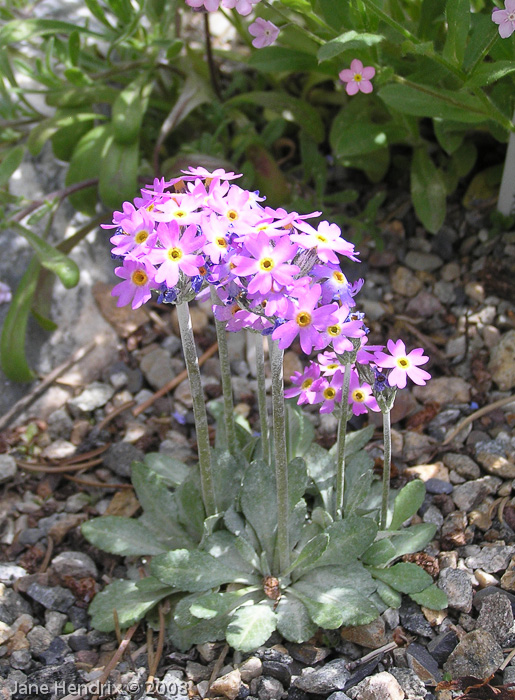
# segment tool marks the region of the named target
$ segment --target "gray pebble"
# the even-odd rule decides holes
[[[507,596],[500,592],[485,598],[481,607],[477,622],[478,627],[490,633],[499,644],[502,644],[512,630],[514,621],[514,617],[511,603]]]
[[[456,633],[452,630],[448,630],[448,631],[440,633],[437,637],[429,642],[427,649],[440,666],[444,663],[457,645],[459,641]]]
[[[337,659],[316,670],[309,670],[295,680],[294,685],[309,693],[320,694],[330,693],[336,690],[343,690],[350,674],[347,668],[347,662],[343,659]]]
[[[144,453],[128,442],[119,442],[112,445],[108,449],[104,454],[104,466],[119,476],[130,477],[131,473],[131,465],[133,461],[143,461],[144,457]]]
[[[435,254],[418,251],[409,251],[406,256],[404,261],[407,266],[413,270],[420,271],[433,271],[439,268],[443,263],[442,259]]]
[[[93,382],[81,392],[79,396],[69,399],[67,403],[69,409],[74,417],[82,417],[82,416],[104,406],[112,397],[114,393],[113,387],[101,382]]]
[[[0,483],[4,483],[8,481],[14,477],[17,471],[17,466],[16,462],[12,456],[7,454],[0,454]]]
[[[502,663],[504,658],[502,649],[489,632],[478,629],[465,635],[450,655],[443,667],[445,672],[456,678],[469,675],[478,678],[486,678],[495,672]]]
[[[409,700],[424,700],[426,695],[426,689],[424,684],[413,670],[393,667],[389,669],[389,673],[396,679]]]
[[[471,580],[469,576],[466,572],[459,569],[454,569],[449,567],[441,571],[437,585],[441,589],[448,595],[449,607],[468,613],[472,609],[473,591]]]
[[[27,591],[27,595],[37,602],[41,604],[46,608],[50,610],[56,610],[63,613],[68,611],[75,601],[75,597],[71,591],[60,586],[51,587],[38,584],[34,582],[29,587]]]
[[[257,696],[261,700],[276,700],[282,696],[284,692],[284,688],[280,682],[274,678],[266,676],[260,676],[260,677],[251,681],[251,692]]]
[[[52,567],[59,577],[71,576],[77,579],[88,577],[96,578],[99,574],[95,563],[91,557],[83,552],[65,551],[56,556],[52,561]]]
[[[479,554],[467,557],[465,561],[466,566],[471,569],[481,569],[487,573],[494,573],[506,569],[512,557],[515,553],[515,546],[511,545],[484,545]]]
[[[13,651],[10,657],[10,663],[13,669],[18,669],[24,671],[30,670],[33,662],[31,654],[28,649],[22,649],[20,650]]]
[[[2,584],[0,587],[0,620],[8,625],[12,625],[16,621],[18,617],[24,614],[32,615],[32,608],[29,602],[14,590],[6,587]]]
[[[14,564],[6,563],[0,563],[0,583],[7,584],[11,584],[18,579],[26,575],[27,571],[21,567]]]
[[[444,465],[450,469],[454,469],[459,475],[468,479],[477,479],[481,476],[480,468],[474,460],[468,456],[457,453],[446,453],[443,458]]]
[[[48,629],[39,625],[37,625],[27,633],[27,639],[30,645],[30,651],[34,656],[38,656],[50,646],[54,638]]]

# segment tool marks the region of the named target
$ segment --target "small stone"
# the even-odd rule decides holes
[[[290,686],[292,673],[288,665],[280,661],[266,660],[262,661],[263,676],[267,676],[274,678],[280,682],[282,686],[286,688]]]
[[[216,659],[219,656],[221,647],[219,643],[215,642],[209,642],[197,645],[196,648],[199,653],[201,657],[206,663],[210,663]]]
[[[8,481],[14,477],[17,471],[17,466],[16,462],[12,456],[7,454],[0,454],[0,483],[4,483]]]
[[[55,637],[47,648],[39,654],[39,659],[47,666],[51,666],[62,663],[66,655],[70,653],[71,650],[67,643],[60,637]]]
[[[109,469],[119,476],[130,477],[131,473],[131,465],[133,461],[143,461],[144,457],[144,453],[129,443],[125,442],[119,442],[110,446],[104,454],[104,465]]]
[[[391,276],[391,284],[394,291],[402,296],[413,297],[422,289],[422,283],[411,270],[403,266],[398,266]]]
[[[416,398],[424,403],[435,402],[443,405],[455,403],[470,403],[470,392],[471,388],[470,384],[460,377],[439,377],[433,379],[424,386],[417,386],[413,387],[413,393]]]
[[[458,263],[454,262],[449,262],[442,268],[440,274],[441,278],[445,281],[453,281],[459,278],[461,273],[460,267]]]
[[[467,512],[471,510],[482,502],[488,493],[488,488],[481,478],[474,481],[469,481],[455,487],[452,497],[458,509]]]
[[[63,613],[68,611],[75,601],[75,597],[71,591],[60,586],[49,587],[41,585],[37,583],[32,583],[27,590],[27,594],[34,600],[41,604],[46,608],[50,610],[56,610]]]
[[[91,498],[87,493],[83,492],[79,492],[74,494],[73,494],[66,499],[65,507],[65,511],[69,513],[77,513],[82,511],[85,507],[91,503]]]
[[[441,589],[448,595],[449,607],[468,613],[472,609],[473,591],[472,584],[469,575],[460,569],[445,568],[440,574],[437,585]]]
[[[284,695],[284,688],[280,681],[274,678],[266,676],[262,676],[251,681],[251,692],[256,695],[261,700],[278,700]]]
[[[442,312],[444,310],[442,305],[438,298],[429,292],[422,290],[415,297],[411,299],[406,308],[406,313],[425,318],[430,317]]]
[[[160,347],[146,353],[141,359],[140,364],[140,368],[143,374],[151,386],[156,390],[160,389],[170,382],[174,377],[174,373],[171,361],[171,356],[167,351]]]
[[[70,411],[74,417],[81,417],[81,414],[93,412],[95,409],[103,407],[112,397],[114,393],[113,387],[101,382],[93,382],[78,396],[68,400],[67,404]]]
[[[262,662],[258,657],[252,656],[247,659],[238,667],[240,671],[242,681],[248,684],[254,678],[259,677],[262,673]]]
[[[230,699],[231,700],[235,700],[239,694],[241,685],[241,675],[239,669],[236,669],[216,679],[211,685],[211,690],[214,695],[221,694]]]
[[[66,614],[51,610],[45,610],[45,627],[53,637],[59,636],[61,634],[68,617]]]
[[[210,669],[206,666],[192,661],[188,661],[185,670],[187,678],[192,681],[196,683],[203,680],[209,680],[211,673]]]
[[[434,292],[437,297],[442,304],[448,305],[454,303],[456,300],[456,291],[455,287],[452,283],[442,280],[438,280],[434,286]]]
[[[23,568],[19,566],[13,564],[7,563],[0,563],[0,583],[5,584],[11,584],[18,579],[26,575],[27,571]]]
[[[79,579],[88,577],[97,578],[98,572],[96,565],[90,556],[82,552],[65,551],[53,558],[52,562],[52,567],[58,576],[62,579],[66,576],[70,576]]]
[[[424,683],[419,678],[413,670],[393,667],[389,669],[389,673],[396,679],[404,692],[407,699],[410,700],[425,700],[426,694],[426,689]]]
[[[466,295],[475,301],[483,304],[485,297],[485,293],[483,285],[477,282],[468,282],[464,288]]]
[[[343,690],[350,674],[347,668],[347,662],[343,659],[337,659],[316,670],[308,670],[294,681],[294,685],[308,693],[319,694],[323,694],[330,693],[337,690]]]
[[[490,633],[499,644],[502,644],[508,636],[513,628],[514,618],[511,602],[505,594],[500,592],[486,598],[483,603],[478,617],[477,624],[478,628],[482,629]]]
[[[501,338],[501,332],[497,327],[487,324],[482,327],[481,332],[486,347],[491,350],[499,345]]]
[[[461,476],[467,479],[478,479],[481,475],[479,467],[473,459],[466,455],[455,453],[446,453],[443,458],[443,462],[449,469],[453,469]]]
[[[348,694],[351,700],[403,700],[406,696],[400,684],[393,675],[385,671],[365,679],[349,690]]]
[[[429,642],[427,649],[439,665],[443,664],[457,645],[459,641],[457,636],[454,630],[448,630],[440,634],[435,638]]]
[[[73,456],[77,450],[76,446],[67,440],[60,438],[43,449],[42,456],[47,459],[58,460],[67,458]]]
[[[49,647],[54,638],[50,632],[46,628],[39,625],[36,625],[33,629],[28,632],[27,637],[30,646],[30,650],[33,655],[37,657]]]
[[[495,573],[498,571],[504,570],[508,567],[511,558],[515,553],[515,546],[495,545],[490,545],[486,544],[482,548],[479,554],[470,556],[465,559],[465,563],[467,567],[474,570],[479,568],[488,573]]]
[[[4,644],[8,640],[15,634],[15,630],[9,625],[4,622],[0,621],[0,645]]]
[[[442,675],[435,660],[425,647],[417,643],[411,643],[406,649],[406,658],[408,665],[416,674],[422,682],[427,683],[435,684],[441,680]]]
[[[185,380],[178,385],[174,392],[174,400],[179,402],[187,408],[191,409],[193,406],[193,402],[190,384],[188,380]]]
[[[485,572],[480,569],[474,570],[474,576],[480,588],[485,588],[489,586],[498,586],[499,582],[497,578],[491,574]]]
[[[317,646],[309,643],[299,644],[292,643],[288,645],[288,651],[292,658],[308,666],[312,666],[324,660],[331,652],[330,648]]]
[[[402,456],[405,462],[409,462],[416,461],[420,463],[427,462],[434,451],[434,449],[436,442],[432,437],[412,431],[406,431],[404,435],[404,442]]]
[[[73,422],[65,408],[60,408],[50,414],[47,421],[48,428],[48,433],[52,440],[60,438],[64,439],[68,438],[72,429]]]
[[[25,600],[22,596],[11,588],[7,588],[4,584],[0,584],[0,620],[8,625],[12,625],[22,614],[32,615],[32,608],[29,602]]]
[[[22,649],[13,651],[10,657],[10,663],[13,669],[19,669],[25,671],[29,670],[32,665],[32,657],[30,653],[27,649]]]
[[[443,262],[441,258],[435,254],[418,251],[409,251],[406,256],[404,261],[407,266],[413,270],[430,272],[435,270],[442,266]]]
[[[448,480],[440,479],[433,477],[425,481],[426,489],[427,493],[434,494],[449,494],[453,492],[453,487]]]
[[[337,692],[333,693],[329,696],[328,696],[327,700],[351,700],[349,696],[345,693],[342,691],[335,691]]]
[[[434,635],[431,627],[420,610],[418,604],[413,601],[406,599],[404,599],[399,611],[401,623],[405,629],[418,635],[431,638]]]
[[[448,469],[444,466],[442,462],[436,462],[432,464],[419,464],[413,467],[409,467],[404,470],[404,473],[422,480],[426,482],[432,479],[438,479],[442,481],[449,481],[449,474]]]
[[[499,344],[492,349],[488,369],[492,376],[493,381],[496,383],[500,390],[505,391],[509,390],[515,386],[515,330],[510,330],[502,336]]]
[[[495,673],[504,660],[502,649],[490,633],[481,629],[477,629],[465,635],[450,655],[443,667],[446,673],[450,673],[453,678],[465,676],[473,676],[477,678],[486,678]]]
[[[432,504],[425,510],[422,519],[424,523],[431,523],[436,525],[438,532],[442,526],[444,521],[444,517],[442,513],[438,507]]]
[[[379,617],[369,624],[352,627],[344,627],[340,630],[342,638],[366,648],[372,649],[376,649],[387,643],[385,632],[385,621]]]
[[[479,451],[476,456],[479,462],[487,472],[495,476],[506,479],[511,479],[515,478],[515,463],[500,455],[494,454],[487,452]]]

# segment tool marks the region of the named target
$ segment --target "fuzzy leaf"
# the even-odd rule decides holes
[[[321,533],[307,542],[300,552],[300,553],[290,566],[287,571],[282,572],[283,577],[295,569],[304,570],[315,565],[327,548],[329,541],[329,535],[326,533]]]
[[[446,192],[445,183],[441,172],[434,164],[425,147],[414,150],[411,169],[411,195],[416,213],[426,229],[432,233],[437,233],[444,221],[446,212]]]
[[[312,424],[300,407],[290,402],[286,402],[286,433],[287,441],[288,459],[292,460],[297,457],[303,457],[308,451],[314,440],[314,429]]]
[[[371,425],[356,431],[351,432],[347,434],[345,444],[345,454],[347,459],[361,450],[370,442],[375,430],[375,425]],[[330,452],[332,453],[337,451],[332,448]]]
[[[288,498],[290,511],[291,513],[298,503],[303,497],[307,486],[308,478],[307,468],[305,460],[299,457],[297,457],[288,463]]]
[[[368,453],[362,450],[353,455],[346,461],[344,503],[344,512],[346,517],[354,514],[370,492],[371,485],[374,477],[373,470],[374,462]]]
[[[276,628],[277,622],[276,616],[268,603],[264,602],[259,604],[249,605],[238,608],[232,616],[226,631],[226,639],[228,644],[236,650],[244,652],[249,652],[264,644]]]
[[[224,530],[220,530],[207,537],[204,543],[204,550],[219,561],[225,566],[243,572],[251,573],[259,568],[259,559],[256,553],[251,546],[244,538],[238,537]]]
[[[290,642],[299,643],[305,642],[315,634],[317,630],[317,626],[311,619],[305,606],[301,601],[290,595],[283,595],[279,601],[276,611],[277,623],[277,628],[281,635]]]
[[[277,511],[275,476],[273,470],[263,460],[256,460],[250,464],[244,475],[241,493],[241,507],[246,518],[256,533],[263,550],[268,555],[270,565],[271,563],[275,546],[276,533]]]
[[[443,57],[461,68],[464,58],[468,35],[470,27],[470,0],[447,0],[446,9],[447,31],[447,36],[443,51]]]
[[[164,597],[173,593],[173,589],[160,583],[152,590],[141,590],[137,582],[126,580],[115,580],[102,591],[96,594],[87,612],[92,616],[91,624],[97,630],[107,632],[115,630],[114,609],[116,611],[119,624],[122,629],[130,626],[139,620]]]
[[[27,147],[32,155],[38,155],[45,144],[60,128],[76,128],[81,130],[83,122],[90,123],[98,119],[105,119],[105,116],[92,112],[75,111],[69,113],[65,112],[59,112],[55,115],[44,120],[31,130],[27,143]]]
[[[314,442],[308,451],[304,456],[307,466],[309,476],[313,481],[322,499],[325,510],[329,512],[333,512],[334,492],[334,482],[335,456]]]
[[[252,577],[238,570],[229,568],[225,564],[206,552],[177,549],[153,558],[150,567],[151,574],[161,581],[182,591],[195,592],[207,591],[225,583],[253,583]]]
[[[410,596],[414,601],[423,606],[432,610],[440,610],[445,609],[448,605],[448,598],[444,591],[439,588],[434,584],[433,584],[419,592],[410,594]]]
[[[378,96],[393,110],[414,116],[431,117],[438,117],[468,123],[478,123],[489,119],[485,109],[479,99],[462,90],[454,91],[422,86],[419,90],[410,86],[399,84],[388,84],[379,90]]]
[[[351,516],[333,523],[325,530],[330,539],[328,546],[316,564],[317,568],[324,566],[344,566],[356,560],[373,542],[377,532],[377,525],[371,518]]]
[[[394,505],[394,509],[391,522],[388,528],[390,530],[398,530],[404,522],[413,516],[421,506],[424,500],[426,491],[424,481],[417,479],[410,482],[400,490],[395,499]]]
[[[324,44],[318,51],[318,58],[319,62],[328,60],[348,50],[366,49],[368,47],[374,46],[382,42],[384,39],[383,35],[364,33],[359,33],[353,30],[351,30]]]
[[[119,144],[111,131],[104,144],[102,151],[99,169],[99,193],[104,205],[112,209],[119,209],[125,200],[132,200],[137,190],[137,181],[139,158],[139,139],[126,145]]]
[[[190,606],[201,596],[195,595],[190,595],[181,599],[175,607],[172,620],[168,628],[168,632],[170,639],[176,648],[182,651],[186,651],[196,644],[217,641],[225,638],[225,632],[228,622],[228,616],[224,615],[220,615],[210,620],[204,620],[194,617],[190,611]]]
[[[147,453],[144,458],[145,464],[163,480],[167,485],[176,487],[185,481],[186,477],[190,474],[191,469],[187,465],[171,456],[159,453]]]
[[[485,85],[489,85],[501,79],[515,71],[515,62],[511,61],[497,61],[493,63],[480,63],[468,79],[466,83],[467,87],[480,87]]]
[[[423,569],[415,564],[406,562],[402,562],[385,569],[371,568],[369,570],[374,577],[403,593],[418,593],[432,584],[432,577]]]
[[[156,535],[135,519],[118,516],[104,516],[83,523],[81,527],[82,534],[91,543],[101,549],[110,553],[128,556],[157,555],[166,551],[166,547],[156,539]]]
[[[211,619],[220,615],[225,615],[241,605],[244,597],[256,592],[255,587],[249,588],[242,588],[236,591],[230,591],[214,593],[210,593],[197,597],[191,606],[190,611],[193,616],[200,619]]]
[[[399,608],[402,602],[402,597],[400,593],[387,584],[382,581],[377,581],[377,592],[380,597],[385,604],[389,607],[394,608]]]
[[[189,476],[182,482],[175,492],[175,499],[178,509],[178,518],[188,533],[193,539],[200,540],[204,532],[204,525],[205,515],[199,483],[198,467],[191,468]]]
[[[109,135],[109,128],[105,125],[100,125],[87,132],[80,140],[74,150],[66,176],[65,185],[77,184],[86,180],[98,177],[98,171],[103,149]],[[77,210],[85,214],[94,216],[98,199],[97,189],[94,185],[76,192],[69,197],[71,203]]]
[[[242,453],[232,456],[229,451],[215,449],[212,453],[212,457],[214,477],[214,485],[217,505],[220,511],[225,511],[235,500],[238,494],[240,487],[242,475],[249,464]]]
[[[421,523],[409,527],[403,531],[393,534],[387,538],[381,539],[373,543],[362,555],[361,559],[365,564],[369,564],[374,566],[385,565],[397,558],[401,556],[422,550],[432,539],[436,531],[436,525],[429,523]]]

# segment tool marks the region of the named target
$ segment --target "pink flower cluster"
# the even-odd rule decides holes
[[[240,15],[245,16],[249,15],[252,11],[254,6],[261,0],[186,0],[186,4],[195,9],[204,9],[209,12],[217,11],[221,6],[225,9],[235,9]]]
[[[190,168],[183,176],[167,182],[162,179],[143,189],[134,203],[125,202],[122,211],[113,213],[113,224],[103,226],[114,230],[112,255],[122,261],[114,273],[123,280],[111,291],[119,306],[130,304],[136,309],[150,299],[153,291],[158,292],[158,301],[177,303],[195,298],[207,298],[214,286],[221,303],[214,306],[215,317],[226,322],[227,331],[249,329],[272,337],[282,349],[289,348],[297,337],[304,353],[327,351],[319,363],[293,379],[294,388],[289,390],[289,395],[300,395],[300,402],[323,403],[322,410],[331,411],[341,395],[343,368],[336,357],[357,350],[357,362],[385,368],[391,386],[405,386],[407,376],[422,385],[430,375],[417,367],[427,360],[420,348],[407,355],[402,341],[388,346],[391,356],[382,352],[383,348],[369,348],[362,314],[353,312],[354,297],[362,286],[363,279],[351,285],[341,269],[339,256],[358,261],[353,245],[344,239],[338,226],[326,220],[314,226],[307,220],[320,216],[320,211],[302,215],[265,206],[259,194],[241,188],[231,181],[240,176],[220,170],[209,172],[203,168]],[[354,375],[351,379],[351,394],[355,411],[378,410],[371,390]]]

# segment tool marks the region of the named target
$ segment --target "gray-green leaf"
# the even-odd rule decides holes
[[[432,610],[440,610],[445,609],[448,605],[448,598],[444,591],[439,588],[434,584],[433,584],[419,592],[410,594],[410,596],[414,601],[423,606]]]
[[[151,591],[141,590],[136,582],[127,580],[115,580],[102,591],[96,594],[88,610],[92,618],[91,623],[95,629],[105,632],[109,632],[115,630],[115,622],[114,613],[115,609],[119,624],[122,629],[130,626],[144,617],[147,612],[163,598],[174,592],[172,588],[160,584]]]
[[[249,605],[238,608],[232,617],[226,631],[226,639],[228,644],[235,649],[244,652],[249,652],[264,644],[276,628],[277,623],[277,619],[269,603],[264,602],[259,604]]]
[[[150,566],[151,574],[161,581],[182,591],[195,592],[206,591],[226,583],[253,583],[254,581],[252,577],[235,569],[230,568],[206,552],[178,549],[153,558]]]
[[[432,578],[425,570],[415,564],[406,562],[402,562],[385,569],[373,568],[369,569],[372,575],[400,592],[409,594],[418,593],[432,584]]]
[[[311,619],[305,606],[301,601],[290,595],[283,595],[276,608],[277,628],[281,635],[290,642],[299,643],[305,642],[313,636],[317,630],[317,626]]]
[[[158,555],[166,551],[166,547],[160,542],[152,532],[135,519],[118,516],[104,516],[83,523],[81,527],[82,533],[90,543],[109,553],[129,556]]]
[[[417,479],[408,483],[400,490],[395,499],[394,505],[394,509],[391,522],[388,528],[390,530],[396,530],[400,528],[404,522],[413,516],[418,510],[423,503],[426,491],[424,481]]]

